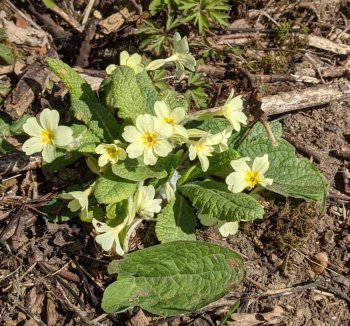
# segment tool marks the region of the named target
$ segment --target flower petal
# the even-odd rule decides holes
[[[227,176],[225,180],[226,184],[228,185],[228,189],[232,192],[235,193],[239,193],[243,191],[248,185],[244,182],[245,176],[246,175],[239,172],[233,172]]]
[[[148,114],[144,114],[137,117],[136,122],[136,128],[142,133],[144,133],[155,130],[154,129],[154,117]]]
[[[27,154],[25,155],[30,155],[34,153],[41,152],[43,148],[44,144],[41,142],[41,138],[33,137],[32,137],[27,140],[26,140],[22,146],[22,151],[23,151]]]
[[[102,233],[109,232],[111,229],[112,228],[105,223],[101,222],[94,218],[93,217],[92,223],[94,227],[98,233]]]
[[[270,185],[272,185],[273,181],[273,179],[269,178],[262,178],[260,181],[260,185],[264,187]]]
[[[154,110],[156,114],[157,117],[162,120],[163,119],[170,116],[171,115],[171,111],[169,107],[165,101],[156,101],[154,105]]]
[[[127,65],[134,68],[136,66],[140,64],[141,64],[142,59],[141,55],[137,54],[139,53],[135,53],[131,55],[127,60]]]
[[[172,136],[173,132],[173,127],[170,125],[166,123],[167,124],[158,123],[160,124],[156,124],[154,130],[158,133],[160,137],[168,138]]]
[[[227,223],[223,223],[218,229],[220,233],[223,237],[227,237],[230,235],[235,235],[238,231],[239,226],[239,222],[225,222]]]
[[[107,153],[105,153],[101,155],[98,159],[98,166],[101,167],[102,167],[108,164],[109,162],[110,161]]]
[[[137,127],[131,126],[126,126],[124,129],[124,133],[123,131],[122,136],[126,141],[131,143],[136,142],[141,140],[141,133],[135,128]]]
[[[126,152],[127,152],[129,157],[132,158],[136,158],[142,155],[145,149],[144,145],[140,142],[136,142],[132,143],[127,147]]]
[[[156,60],[155,60],[151,62],[150,63],[146,68],[146,70],[155,70],[161,67],[165,64],[166,61],[163,59],[158,59]]]
[[[79,210],[81,207],[81,206],[78,200],[76,199],[71,200],[68,204],[68,208],[69,208],[71,212],[75,212]]]
[[[155,165],[157,161],[157,156],[154,155],[153,150],[152,148],[145,148],[144,153],[144,164],[147,165]]]
[[[185,119],[187,112],[185,108],[181,107],[178,107],[171,111],[171,118],[172,116],[174,120],[176,124],[177,124],[181,122]]]
[[[268,170],[269,166],[268,155],[266,154],[261,157],[257,157],[255,158],[252,166],[252,170],[255,172],[260,172],[261,176],[262,175]]]
[[[167,156],[172,150],[172,146],[168,141],[162,140],[164,141],[158,141],[156,145],[154,146],[154,150],[157,155],[163,157]]]
[[[196,146],[191,144],[189,147],[189,158],[191,161],[195,159],[197,155]]]
[[[106,151],[106,145],[104,144],[99,144],[95,149],[95,153],[98,154],[104,154]]]
[[[37,137],[41,137],[42,127],[39,125],[38,120],[37,118],[31,117],[27,119],[27,120],[23,126],[23,129],[28,135]]]
[[[49,163],[53,161],[55,158],[55,146],[50,144],[44,144],[43,150],[42,152],[42,156],[45,162]]]
[[[232,168],[237,172],[239,172],[243,174],[245,174],[251,170],[247,163],[245,162],[250,161],[250,158],[248,157],[244,157],[234,160],[232,160],[230,164],[231,164]]]
[[[65,146],[69,144],[74,140],[72,134],[73,136],[73,132],[71,128],[66,126],[59,126],[55,129],[54,134],[54,141],[57,146]]]
[[[111,232],[106,232],[108,233],[101,234],[96,236],[95,239],[96,242],[101,245],[102,249],[105,251],[110,251],[112,248],[115,241],[115,237],[114,236]]]
[[[199,160],[200,161],[203,172],[206,172],[208,170],[209,166],[209,161],[207,156],[200,152],[201,153],[197,153]]]
[[[130,57],[128,52],[124,50],[124,52],[123,50],[120,54],[120,65],[125,65],[123,66],[127,65],[127,62],[129,58]]]
[[[59,123],[59,114],[57,110],[52,110],[45,108],[40,114],[40,122],[43,128],[47,130],[47,129],[54,130],[56,129]]]

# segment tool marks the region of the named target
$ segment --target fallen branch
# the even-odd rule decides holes
[[[304,89],[299,89],[286,93],[282,93],[275,95],[266,97],[262,99],[262,109],[267,116],[281,114],[302,109],[323,105],[335,101],[343,101],[350,100],[350,82],[344,80],[343,82],[326,85],[321,85]]]

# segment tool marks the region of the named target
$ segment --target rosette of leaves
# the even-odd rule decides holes
[[[158,199],[163,198],[162,209],[154,218],[156,235],[161,245],[126,255],[124,259],[111,263],[108,271],[112,274],[118,273],[118,279],[106,289],[102,304],[106,312],[119,312],[134,306],[139,306],[152,313],[163,315],[174,315],[196,310],[228,293],[234,285],[243,279],[242,259],[230,250],[212,244],[197,242],[195,232],[197,211],[224,222],[251,222],[264,216],[263,206],[256,194],[260,190],[256,188],[254,196],[250,191],[235,193],[228,190],[225,179],[232,171],[231,162],[241,157],[256,158],[268,154],[270,165],[265,177],[273,179],[273,183],[262,190],[274,192],[284,196],[324,202],[327,189],[325,179],[309,161],[297,159],[293,146],[283,139],[280,123],[271,125],[279,146],[273,146],[263,126],[256,123],[241,145],[239,141],[244,133],[233,131],[226,150],[209,155],[209,168],[204,172],[200,162],[190,161],[187,154],[188,148],[184,142],[175,143],[172,151],[167,156],[159,158],[154,165],[147,165],[140,159],[130,158],[99,169],[95,167],[96,179],[89,198],[89,211],[98,208],[103,211],[96,219],[106,216],[101,222],[111,229],[110,220],[128,218],[128,210],[115,209],[135,196],[140,184],[154,187]],[[165,100],[171,112],[180,107],[187,108],[182,95],[173,89],[165,93],[158,92],[146,71],[137,74],[129,66],[116,66],[109,79],[105,94],[111,108],[105,107],[87,83],[72,68],[55,59],[48,59],[49,66],[63,81],[71,95],[71,109],[78,122],[74,128],[75,144],[62,157],[72,159],[72,153],[97,161],[94,149],[100,144],[120,140],[125,127],[133,126],[140,115],[156,115],[155,102]],[[231,126],[228,120],[218,117],[213,117],[197,123],[197,128],[214,135],[222,132]],[[128,239],[129,231],[125,227],[116,239],[123,243]],[[185,129],[192,116],[188,113],[181,126]],[[169,190],[169,184],[172,190],[167,192],[165,198],[161,196],[164,187]],[[192,76],[191,83],[195,84],[198,77]],[[57,164],[56,169],[63,168]],[[203,86],[199,80],[197,84]]]

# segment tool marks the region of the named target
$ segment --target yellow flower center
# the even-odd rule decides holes
[[[226,117],[230,117],[232,114],[232,113],[231,109],[229,105],[225,105],[227,106],[224,106],[224,110],[225,114]]]
[[[255,186],[261,182],[261,176],[259,172],[257,171],[248,171],[246,174],[245,178],[244,180],[246,184],[248,184],[249,187],[254,188]]]
[[[112,159],[116,159],[118,155],[118,150],[114,147],[111,147],[107,148],[107,155]]]
[[[54,140],[54,134],[52,130],[50,129],[45,129],[41,131],[41,139],[42,143],[47,144],[48,144],[52,145]]]
[[[168,117],[164,117],[163,120],[163,122],[169,124],[173,126],[175,125],[175,122],[173,118]]]
[[[196,151],[199,152],[203,151],[205,147],[203,144],[198,144],[200,145],[196,145]]]
[[[149,148],[154,147],[157,143],[157,134],[153,132],[147,132],[143,134],[141,138],[142,138],[142,142],[144,146]]]

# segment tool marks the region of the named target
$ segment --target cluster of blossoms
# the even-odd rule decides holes
[[[212,111],[200,112],[188,116],[186,108],[180,107],[172,109],[166,101],[156,101],[154,105],[154,115],[148,114],[139,115],[134,124],[125,127],[121,136],[125,142],[115,140],[108,144],[102,143],[95,148],[95,152],[98,156],[96,168],[91,169],[98,174],[109,166],[119,163],[127,158],[143,161],[144,165],[156,165],[159,158],[168,156],[177,147],[187,147],[189,161],[199,160],[201,168],[205,173],[208,169],[210,164],[209,158],[215,153],[225,152],[228,148],[228,142],[233,131],[239,132],[242,125],[247,124],[247,118],[243,111],[243,102],[241,96],[235,96],[232,92],[223,106]],[[120,255],[127,251],[129,238],[136,225],[144,219],[153,221],[154,215],[161,211],[162,199],[156,197],[156,189],[151,185],[146,186],[141,182],[135,194],[128,198],[127,216],[121,220],[117,218],[105,223],[93,218],[92,223],[97,233],[96,240],[106,252],[113,249]],[[68,149],[73,140],[73,132],[71,128],[64,126],[59,126],[59,113],[55,110],[44,109],[38,118],[29,118],[23,127],[24,131],[31,136],[22,146],[23,151],[28,155],[38,152],[42,152],[43,160],[51,163],[55,158],[56,147],[62,147]],[[246,189],[252,189],[258,185],[264,187],[272,184],[272,179],[263,177],[269,167],[268,157],[266,153],[263,157],[256,157],[252,164],[248,164],[251,158],[245,157],[232,161],[231,165],[234,171],[227,176],[225,180],[229,190],[234,193],[239,193]],[[142,64],[142,57],[137,54],[129,55],[125,50],[121,53],[120,64],[131,67],[136,74],[146,70],[154,70],[169,62],[175,63],[179,80],[184,77],[185,69],[193,71],[196,63],[194,57],[190,55],[186,38],[182,38],[179,34],[175,32],[174,45],[174,53],[167,59],[161,59],[153,61],[145,68]],[[89,196],[93,193],[94,183],[89,188],[83,191],[74,191],[62,194],[61,198],[69,200],[68,207],[73,212],[79,211],[82,219],[89,220]],[[204,120],[208,116],[218,116],[225,117],[229,123],[229,127],[218,133],[214,134],[198,129],[186,129],[185,124],[192,120]],[[203,225],[211,225],[218,224],[219,230],[224,237],[235,233],[238,229],[238,222],[224,222],[204,214],[198,214]],[[166,182],[164,189],[168,203],[174,196],[174,187]],[[116,66],[110,65],[107,69],[108,74],[112,74]],[[183,163],[188,156],[184,156]]]

